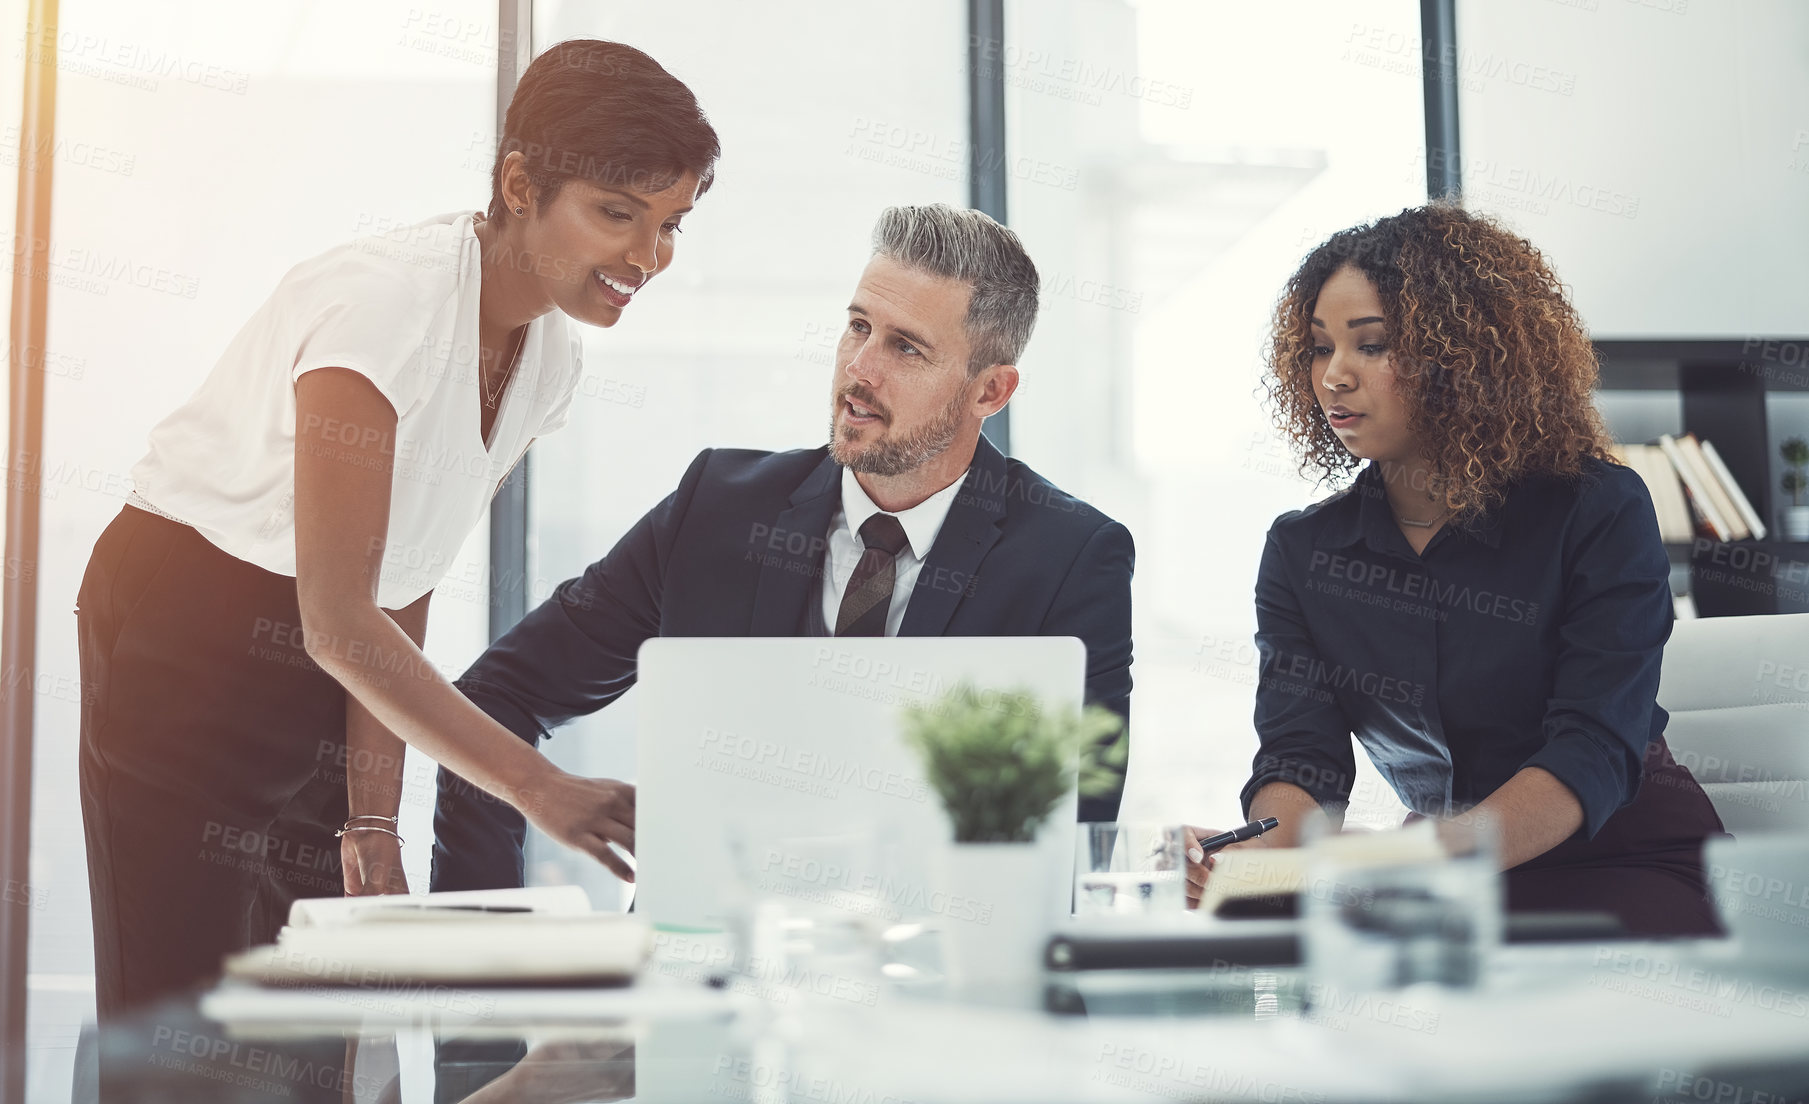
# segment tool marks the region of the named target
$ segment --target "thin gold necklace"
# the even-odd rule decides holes
[[[526,337],[527,326],[525,323],[521,328],[511,356],[495,391],[491,392],[486,384],[484,388],[484,400],[486,406],[494,409],[500,396],[506,387],[515,367]]]
[[[1417,520],[1403,516],[1391,507],[1397,521],[1403,525],[1418,528],[1431,528],[1445,518],[1449,512],[1448,507],[1440,510],[1431,518],[1424,521]]]

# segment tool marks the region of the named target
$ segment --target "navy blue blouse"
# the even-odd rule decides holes
[[[1410,810],[1437,817],[1483,800],[1525,766],[1543,767],[1570,788],[1582,805],[1586,838],[1637,794],[1646,747],[1663,734],[1668,714],[1655,703],[1662,649],[1674,620],[1667,562],[1647,488],[1628,468],[1591,460],[1579,478],[1534,477],[1513,485],[1502,504],[1462,529],[1448,524],[1416,555],[1392,518],[1377,465],[1368,465],[1346,492],[1276,519],[1269,532],[1256,589],[1260,674],[1254,715],[1260,746],[1242,804],[1270,781],[1292,782],[1326,805],[1349,801],[1354,772],[1353,732]]]

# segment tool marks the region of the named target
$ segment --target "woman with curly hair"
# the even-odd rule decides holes
[[[1667,715],[1655,702],[1662,652],[1673,618],[1666,557],[1647,490],[1637,474],[1608,460],[1608,437],[1592,399],[1598,371],[1592,347],[1558,280],[1532,244],[1452,205],[1430,205],[1338,233],[1312,252],[1287,284],[1274,320],[1268,384],[1279,425],[1294,443],[1306,474],[1351,485],[1325,502],[1278,517],[1269,532],[1256,590],[1261,671],[1254,718],[1261,745],[1241,798],[1250,819],[1275,815],[1283,827],[1245,846],[1293,846],[1303,820],[1320,808],[1338,820],[1353,788],[1352,734],[1415,816],[1443,819],[1474,807],[1495,822],[1510,910],[1597,910],[1615,913],[1629,931],[1655,934],[1715,931],[1701,870],[1701,842],[1723,828],[1700,786],[1671,758],[1663,738]],[[1207,875],[1195,865],[1193,893]]]

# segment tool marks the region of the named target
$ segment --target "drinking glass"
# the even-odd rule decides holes
[[[1494,828],[1484,816],[1468,815],[1434,825],[1428,822],[1406,831],[1435,837],[1417,857],[1405,860],[1359,835],[1328,835],[1310,843],[1307,885],[1303,893],[1308,968],[1315,981],[1343,992],[1390,990],[1423,983],[1459,988],[1477,985],[1502,937],[1502,895]]]
[[[1083,916],[1142,914],[1183,911],[1184,903],[1184,839],[1181,825],[1105,822],[1080,824],[1077,838],[1075,897],[1075,912]]]

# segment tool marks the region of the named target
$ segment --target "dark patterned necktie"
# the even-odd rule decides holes
[[[907,546],[906,534],[895,516],[876,512],[859,529],[863,551],[847,585],[836,619],[835,636],[884,636],[895,580],[895,561],[898,553]]]

